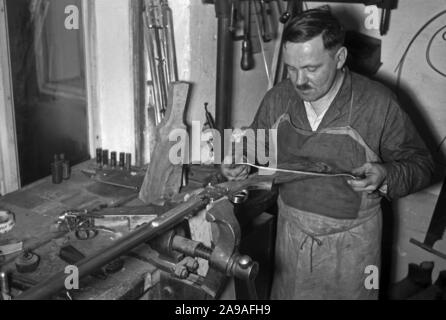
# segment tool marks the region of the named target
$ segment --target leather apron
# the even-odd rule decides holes
[[[380,195],[356,192],[347,184],[345,177],[313,177],[315,178],[285,184],[280,187],[278,204],[279,208],[275,257],[275,271],[271,299],[377,299],[378,290],[366,289],[365,282],[368,276],[365,272],[367,266],[372,265],[380,269],[381,221]],[[357,131],[350,126],[353,101],[353,94],[350,100],[350,109],[346,126],[326,128],[315,131],[307,131],[294,126],[287,111],[278,119],[274,127],[277,131],[277,143],[278,165],[302,159],[326,163],[334,173],[349,172],[367,162],[380,162],[379,157],[370,149]]]

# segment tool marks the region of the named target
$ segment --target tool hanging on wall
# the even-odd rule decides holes
[[[167,57],[167,65],[166,63],[167,70],[168,82],[169,84],[178,80],[177,69],[177,65],[175,51],[174,33],[173,24],[173,16],[167,0],[160,0],[161,5],[162,19],[162,28],[165,44],[164,48],[166,52],[165,53],[165,57]]]
[[[266,1],[267,0],[256,0],[254,1],[257,11],[256,17],[260,20],[257,20],[258,27],[261,29],[261,35],[264,42],[268,42],[272,40],[273,38],[273,29],[270,18],[271,9],[270,6],[270,0]]]
[[[155,120],[156,124],[160,123],[166,111],[167,105],[169,85],[178,80],[177,71],[177,66],[174,39],[172,12],[168,4],[168,0],[145,0],[145,9],[144,14],[145,30],[144,34],[145,44],[147,50],[149,67],[152,80],[151,91],[154,103]]]
[[[251,35],[250,31],[251,23],[251,0],[247,0],[243,2],[244,8],[244,19],[243,26],[244,30],[242,46],[241,69],[246,71],[247,70],[251,70],[254,66],[254,59],[252,49]]]
[[[286,11],[282,13],[279,20],[282,24],[286,24],[293,17],[302,12],[303,8],[302,5],[303,7],[302,1],[298,0],[284,0],[287,1],[287,7]]]

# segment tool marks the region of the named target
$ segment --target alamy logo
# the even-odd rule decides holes
[[[173,164],[196,164],[208,162],[215,164],[239,164],[244,163],[257,164],[271,168],[277,168],[277,151],[275,146],[277,145],[277,129],[271,129],[267,130],[263,129],[225,129],[222,137],[219,131],[212,129],[202,131],[202,124],[198,121],[192,121],[191,137],[186,129],[174,129],[169,134],[169,141],[174,142],[169,151],[169,161]],[[260,170],[259,174],[269,175],[275,171],[267,170]],[[203,155],[203,150],[209,150],[210,156]],[[210,144],[211,148],[205,148]]]
[[[367,6],[364,8],[364,12],[366,16],[364,23],[364,27],[368,30],[378,30],[380,25],[380,16],[378,7],[374,5],[370,5],[372,6]]]
[[[65,7],[65,11],[64,11],[67,15],[65,19],[64,25],[67,30],[78,30],[79,28],[79,9],[77,6],[73,5],[69,5]]]
[[[366,289],[370,290],[375,289],[379,289],[379,270],[377,266],[373,265],[368,265],[365,269],[364,273],[369,275],[365,277],[364,284],[364,285]]]
[[[73,265],[69,265],[65,267],[64,273],[69,275],[65,278],[64,285],[67,290],[71,290],[75,289],[75,290],[79,289],[79,272],[78,267]]]

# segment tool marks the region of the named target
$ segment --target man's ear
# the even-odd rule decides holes
[[[345,64],[347,58],[348,52],[346,47],[342,46],[343,47],[340,47],[336,53],[335,58],[336,58],[337,68],[339,70],[343,68]]]

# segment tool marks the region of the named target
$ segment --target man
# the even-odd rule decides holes
[[[313,9],[304,12],[288,23],[283,34],[283,58],[289,78],[278,84],[266,94],[251,126],[255,129],[277,129],[278,165],[298,163],[302,160],[323,163],[334,173],[348,172],[359,178],[354,179],[341,176],[321,177],[295,181],[279,186],[279,212],[277,230],[275,272],[272,291],[272,299],[376,299],[379,291],[365,285],[368,270],[376,270],[380,268],[381,220],[380,200],[383,196],[394,199],[422,189],[429,184],[433,170],[433,164],[429,153],[406,114],[402,111],[390,90],[380,84],[348,70],[345,66],[348,50],[343,46],[344,32],[340,24],[329,10]],[[222,165],[222,172],[230,180],[247,178],[249,167]]]

